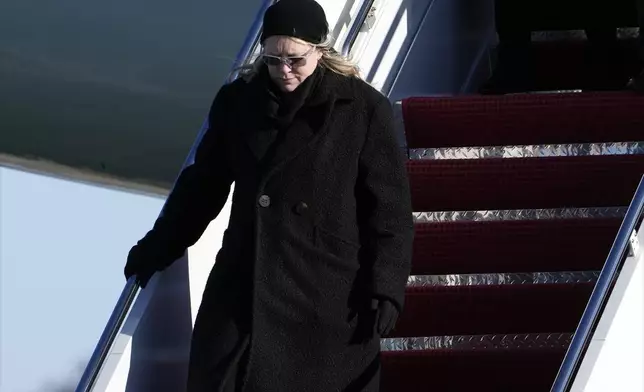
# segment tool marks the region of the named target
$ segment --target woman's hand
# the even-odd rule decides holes
[[[124,272],[126,279],[128,279],[132,276],[136,276],[136,280],[141,288],[145,288],[145,287],[152,276],[157,270],[153,264],[154,260],[153,260],[143,252],[139,245],[135,245],[129,252]]]
[[[399,315],[398,311],[392,302],[385,299],[372,299],[372,309],[378,311],[374,325],[376,333],[381,336],[388,335],[393,330]]]

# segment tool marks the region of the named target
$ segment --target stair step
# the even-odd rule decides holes
[[[627,92],[604,93],[525,94],[498,96],[420,97],[403,99],[402,106],[408,148],[468,147],[473,146],[525,145],[632,141],[644,140],[644,97]]]
[[[613,155],[608,156],[556,157],[538,158],[438,160],[416,160],[407,162],[411,191],[413,210],[420,211],[488,210],[578,207],[608,207],[629,205],[644,171],[644,155]]]
[[[567,348],[572,340],[574,333],[544,333],[538,334],[472,335],[440,336],[399,338],[385,338],[381,339],[381,351],[408,351],[431,350],[443,350],[447,349],[458,350],[504,349],[547,348]]]
[[[502,334],[554,332],[574,332],[595,283],[577,283],[551,284],[540,284],[408,287],[405,298],[405,306],[395,329],[389,337]]]
[[[518,2],[510,0],[498,0],[494,3],[505,5],[507,12],[505,16],[533,31],[574,30],[582,29],[590,25],[606,28],[629,27],[638,27],[637,19],[636,2],[632,0],[614,0],[610,2],[610,7],[600,0],[550,0],[524,1]]]
[[[491,273],[495,272],[572,271],[601,270],[621,224],[622,218],[607,218],[589,219],[578,219],[532,220],[473,222],[464,221],[424,223],[416,224],[413,252],[412,275]]]
[[[585,156],[626,155],[644,155],[644,142],[609,142],[605,143],[588,143],[541,145],[501,146],[473,147],[452,147],[434,148],[408,149],[408,158],[412,160],[439,159],[457,159],[520,158],[570,157]]]
[[[566,348],[549,348],[527,349],[515,349],[445,350],[394,351],[381,353],[382,363],[381,392],[425,392],[429,391],[450,392],[477,391],[514,392],[545,392],[549,391],[566,352]]]
[[[629,79],[639,73],[643,64],[637,54],[637,43],[635,39],[620,40],[618,50],[613,54],[605,57],[603,64],[594,64],[588,57],[590,46],[587,41],[533,42],[532,46],[534,51],[536,71],[535,80],[537,88],[541,90],[591,88],[599,82],[608,86],[615,86],[614,90],[625,86]]]
[[[576,283],[595,283],[600,275],[600,270],[595,271],[575,271],[541,272],[502,273],[452,274],[426,275],[410,275],[407,281],[407,287],[452,286],[506,285],[521,284],[553,284]]]

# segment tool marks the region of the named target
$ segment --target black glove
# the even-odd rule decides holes
[[[374,323],[374,332],[382,337],[388,335],[393,329],[399,316],[399,312],[392,302],[386,299],[372,299],[371,304],[372,310],[376,310],[376,319]]]
[[[398,311],[394,304],[388,300],[384,299],[372,299],[370,304],[366,304],[361,310],[355,313],[349,318],[357,317],[357,325],[352,340],[353,343],[362,344],[371,341],[376,335],[381,337],[390,333],[396,323],[398,316]]]
[[[135,275],[137,282],[141,288],[145,287],[155,272],[164,270],[176,260],[183,256],[185,250],[170,249],[166,246],[162,246],[160,241],[152,237],[146,236],[141,240],[130,250],[124,272],[126,280]]]
[[[141,288],[145,288],[152,276],[157,270],[154,264],[154,257],[147,252],[138,244],[130,249],[124,271],[124,272],[127,281],[131,276],[136,276],[136,281]]]

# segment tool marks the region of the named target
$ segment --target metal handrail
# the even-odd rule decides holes
[[[363,0],[361,5],[356,16],[353,20],[350,27],[344,42],[342,48],[341,54],[346,57],[349,56],[351,50],[372,8],[375,0]]]
[[[76,388],[74,392],[90,392],[95,385],[101,370],[128,315],[140,288],[136,282],[135,277],[131,277],[127,282],[113,310]],[[260,7],[244,43],[237,56],[227,81],[231,81],[238,76],[237,68],[247,62],[256,49],[259,41],[262,25],[263,16],[267,8],[279,0],[264,0]],[[353,21],[344,44],[342,54],[348,55],[366,19],[375,0],[364,0],[356,17]],[[181,171],[192,163],[196,149],[208,128],[208,124],[206,119],[183,165]],[[150,290],[153,284],[152,280],[148,285]],[[164,214],[162,209],[160,215]]]
[[[133,276],[127,282],[125,287],[121,294],[93,353],[76,388],[76,392],[90,392],[97,380],[101,369],[107,358],[110,350],[122,326],[138,292],[139,288]]]
[[[259,43],[263,20],[263,15],[270,6],[279,0],[265,0],[260,7],[246,39],[238,53],[230,74],[227,79],[227,82],[231,82],[236,79],[239,73],[237,68],[245,64],[250,58],[255,51]]]
[[[644,211],[644,179],[642,179],[637,189],[608,256],[606,263],[602,270],[570,345],[550,392],[564,392],[569,391],[580,366],[610,295],[628,254],[631,235],[636,228]]]
[[[396,84],[402,73],[402,70],[405,66],[408,60],[411,53],[411,50],[414,46],[428,17],[436,2],[437,1],[431,0],[428,4],[425,9],[423,16],[418,24],[418,26],[415,31],[411,40],[406,47],[404,52],[404,56],[402,60],[399,64],[396,70],[395,76],[391,80],[391,82],[384,85],[381,90],[389,98],[393,89]]]

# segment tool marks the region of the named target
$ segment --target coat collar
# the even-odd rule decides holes
[[[355,93],[352,87],[352,78],[340,75],[328,70],[325,70],[309,101],[300,110],[291,125],[278,134],[277,138],[265,156],[261,157],[257,155],[254,145],[257,140],[257,132],[261,130],[263,118],[261,98],[265,81],[254,79],[247,84],[246,94],[242,94],[242,100],[246,99],[246,95],[253,97],[250,101],[255,103],[254,107],[248,115],[243,128],[243,137],[255,160],[266,170],[274,169],[299,155],[305,148],[312,144],[328,131],[334,109],[339,105],[346,103],[354,99]]]
[[[317,92],[316,98],[322,101],[325,100],[353,100],[355,97],[355,91],[352,87],[353,76],[351,77],[340,75],[330,70],[325,70]]]

